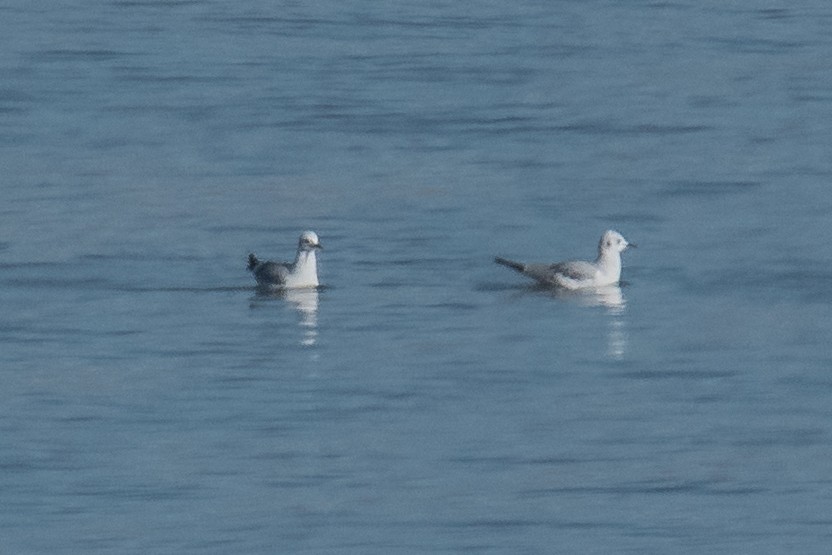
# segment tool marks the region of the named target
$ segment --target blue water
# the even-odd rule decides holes
[[[832,540],[832,246],[829,221],[832,210],[832,6],[820,0],[788,4],[765,2],[308,2],[189,0],[9,1],[0,9],[0,534],[3,553],[828,553]],[[542,292],[491,260],[497,255],[533,262],[593,256],[599,235],[616,228],[640,248],[624,253],[624,284],[611,299]],[[289,259],[304,228],[319,232],[321,290],[266,297],[245,270],[246,254]]]

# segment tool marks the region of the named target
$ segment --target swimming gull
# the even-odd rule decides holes
[[[594,262],[584,261],[568,261],[551,264],[527,264],[496,257],[495,262],[513,269],[528,276],[545,285],[561,287],[572,290],[593,287],[603,287],[616,284],[620,281],[621,267],[621,252],[630,247],[636,247],[636,245],[628,242],[620,233],[609,229],[601,237],[598,248],[598,257]]]
[[[260,261],[253,253],[248,256],[248,268],[254,275],[259,286],[279,288],[294,288],[317,287],[319,283],[317,274],[316,251],[323,248],[316,233],[312,231],[305,231],[300,236],[295,260],[293,263],[266,261]]]

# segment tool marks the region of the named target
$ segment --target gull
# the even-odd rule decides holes
[[[248,256],[248,270],[252,272],[259,286],[278,288],[302,288],[317,287],[319,283],[317,274],[316,251],[323,248],[316,233],[312,231],[304,231],[299,239],[296,257],[293,263],[267,261],[260,261],[253,253]]]
[[[526,264],[496,257],[495,262],[513,269],[535,280],[544,285],[559,287],[570,290],[604,287],[617,284],[620,280],[621,268],[621,252],[630,247],[636,247],[636,245],[628,242],[620,233],[609,229],[601,237],[598,248],[598,256],[594,262],[584,261],[568,261],[551,264],[539,263]]]

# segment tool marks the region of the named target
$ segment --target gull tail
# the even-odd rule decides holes
[[[499,257],[495,257],[494,261],[498,264],[509,267],[519,272],[524,272],[526,268],[526,265],[518,262],[513,261]]]
[[[254,269],[259,263],[260,262],[256,256],[252,253],[251,252],[248,256],[248,263],[247,268],[249,271],[253,271]]]

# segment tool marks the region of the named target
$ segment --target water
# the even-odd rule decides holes
[[[55,2],[17,0],[0,7],[0,161],[4,170],[0,193],[0,536],[8,553],[826,553],[832,539],[832,354],[827,337],[832,311],[829,228],[832,127],[832,8],[817,0],[786,7],[768,2],[513,2],[452,3],[139,1]],[[593,256],[600,232],[612,226],[641,247],[624,256],[624,286],[611,297],[565,296],[528,287],[522,277],[491,263],[494,254],[534,262]],[[299,231],[315,229],[323,240],[321,291],[259,296],[245,270],[246,254],[291,258]]]

